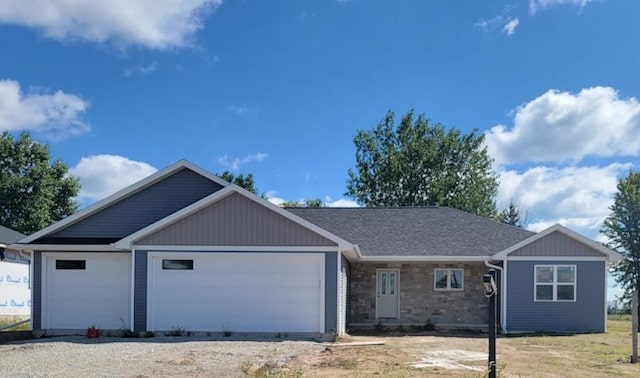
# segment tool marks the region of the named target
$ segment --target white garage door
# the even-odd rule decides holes
[[[42,303],[43,315],[42,324],[44,329],[85,329],[91,326],[95,326],[102,329],[120,329],[129,326],[131,259],[129,254],[121,253],[47,253],[43,255],[43,280]]]
[[[157,253],[150,254],[149,271],[148,326],[150,330],[166,331],[177,328],[193,331],[270,332],[324,332],[324,254],[269,253]]]

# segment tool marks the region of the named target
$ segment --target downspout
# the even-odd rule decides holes
[[[505,326],[506,322],[506,292],[505,290],[506,278],[503,273],[503,267],[498,266],[490,263],[489,260],[485,260],[484,263],[487,267],[495,269],[500,271],[500,278],[501,276],[500,285],[500,292],[501,298],[500,296],[501,306],[500,312],[501,318],[501,322],[500,327],[501,325],[502,332],[506,333],[507,331]]]

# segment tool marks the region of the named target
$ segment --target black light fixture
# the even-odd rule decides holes
[[[488,378],[496,378],[497,373],[496,368],[497,363],[496,358],[496,325],[497,321],[496,300],[497,289],[496,280],[496,270],[490,269],[487,274],[484,274],[482,280],[485,290],[485,295],[488,299],[488,340],[489,344],[488,363]]]

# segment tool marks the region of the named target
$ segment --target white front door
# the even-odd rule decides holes
[[[377,269],[377,284],[376,290],[377,294],[376,305],[376,318],[398,318],[399,298],[398,290],[399,286],[399,270],[395,269]]]

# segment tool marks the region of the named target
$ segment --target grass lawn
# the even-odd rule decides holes
[[[349,337],[343,341],[356,342],[383,340],[385,345],[343,347],[331,346],[319,355],[299,356],[290,362],[285,369],[275,372],[270,372],[268,376],[351,377],[381,376],[386,377],[422,377],[426,376],[483,377],[486,364],[487,341],[485,335],[440,335],[434,336],[389,334],[378,336],[361,336]],[[499,337],[497,346],[499,377],[600,377],[617,376],[640,377],[640,364],[629,364],[631,350],[631,325],[629,316],[611,316],[608,322],[608,334],[587,334],[568,336],[542,336]],[[432,359],[437,362],[432,366],[416,368],[412,366],[427,356],[442,356],[461,357],[452,366],[442,367],[438,358]],[[479,354],[484,359],[466,360],[462,357]]]
[[[6,326],[17,323],[24,320],[28,319],[28,316],[0,316],[0,328],[4,328]],[[19,331],[28,330],[30,329],[30,325],[28,322],[7,330],[8,331]]]

